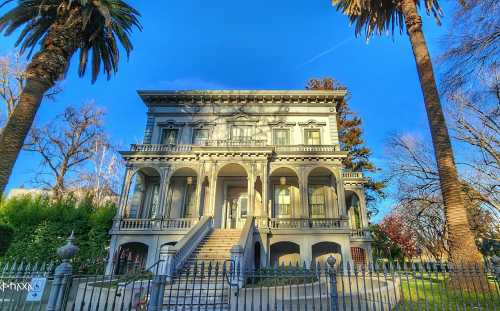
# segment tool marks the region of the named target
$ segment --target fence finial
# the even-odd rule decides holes
[[[57,251],[58,256],[62,258],[63,262],[68,261],[74,257],[79,250],[79,249],[73,242],[75,241],[74,232],[75,231],[72,231],[70,236],[66,239],[66,244],[58,248]]]

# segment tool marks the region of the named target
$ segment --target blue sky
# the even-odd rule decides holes
[[[74,66],[69,71],[67,78],[62,84],[64,91],[55,102],[43,102],[35,123],[41,124],[63,110],[66,104],[79,104],[92,100],[107,110],[106,127],[114,141],[124,146],[141,141],[146,117],[145,108],[136,94],[137,89],[303,89],[308,78],[332,76],[348,86],[352,94],[351,108],[363,118],[364,139],[373,151],[373,159],[382,167],[384,162],[384,139],[393,131],[427,134],[428,130],[421,92],[410,45],[406,35],[375,37],[367,43],[364,38],[355,38],[353,28],[348,25],[347,19],[335,10],[328,1],[284,0],[257,0],[249,2],[223,0],[213,1],[188,0],[146,1],[128,1],[142,13],[143,32],[136,31],[132,37],[135,47],[128,62],[123,54],[118,74],[108,82],[103,75],[93,86],[90,82],[90,77],[78,78]],[[26,186],[39,159],[23,151],[17,162],[7,189]],[[446,26],[437,27],[432,18],[424,17],[424,28],[432,56],[439,55],[439,42],[446,30]],[[13,51],[14,37],[0,37],[0,56]],[[382,210],[391,203],[387,201],[381,203]]]

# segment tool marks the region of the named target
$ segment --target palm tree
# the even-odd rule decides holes
[[[444,201],[450,251],[450,260],[454,263],[478,264],[482,262],[482,257],[475,245],[474,237],[470,229],[461,186],[458,177],[449,135],[436,85],[431,59],[422,29],[422,21],[419,11],[419,6],[425,6],[426,12],[433,15],[438,22],[442,13],[437,0],[332,0],[337,9],[344,13],[355,26],[355,32],[356,36],[364,32],[367,38],[375,34],[380,35],[389,31],[393,33],[396,28],[401,32],[406,28],[413,50],[429,123],[440,180],[441,191]]]
[[[44,94],[55,85],[57,80],[63,78],[69,66],[72,56],[79,50],[79,61],[78,74],[84,76],[88,64],[91,68],[94,83],[102,67],[108,78],[118,70],[119,58],[119,44],[123,47],[128,57],[133,47],[129,37],[134,27],[141,28],[138,18],[140,13],[122,0],[18,0],[15,6],[0,17],[0,32],[10,36],[15,30],[20,30],[16,45],[31,59],[26,70],[26,80],[20,95],[20,99],[6,125],[0,133],[0,196],[4,190],[13,167],[37,112]],[[0,4],[0,9],[14,0],[7,0]],[[32,57],[32,51],[38,50]]]

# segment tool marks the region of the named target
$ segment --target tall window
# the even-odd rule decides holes
[[[317,145],[321,144],[320,130],[314,129],[308,129],[304,131],[304,140],[306,145]]]
[[[154,184],[153,186],[151,202],[151,209],[149,217],[154,218],[156,217],[159,211],[159,191],[160,185],[158,184]]]
[[[287,129],[277,129],[273,130],[273,143],[276,145],[289,145],[290,143],[290,131]]]
[[[278,217],[290,217],[291,215],[291,203],[290,186],[288,185],[280,185],[275,187],[275,210],[277,214]]]
[[[187,182],[185,190],[184,205],[183,210],[184,208],[184,217],[189,218],[195,217],[195,211],[196,207],[195,206],[196,202],[195,197],[195,182],[193,177],[187,177]]]
[[[231,139],[241,141],[245,141],[252,140],[253,138],[253,127],[251,126],[246,126],[248,125],[243,126],[239,125],[241,126],[232,126],[231,131]]]
[[[311,217],[314,218],[319,218],[324,217],[326,216],[325,191],[324,186],[320,185],[310,185],[309,188],[309,202],[311,213]]]
[[[177,144],[178,136],[178,129],[163,129],[162,132],[161,140],[161,144]]]
[[[196,145],[203,145],[208,139],[208,134],[209,134],[207,129],[194,129],[192,143]]]

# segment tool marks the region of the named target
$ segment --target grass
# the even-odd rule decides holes
[[[453,289],[449,288],[447,276],[420,275],[422,276],[403,276],[401,279],[402,296],[401,294],[400,306],[405,310],[423,309],[425,310],[442,309],[446,310],[450,309],[457,310],[478,310],[480,306],[484,310],[492,310],[500,308],[500,298],[497,286],[492,276],[488,280],[491,290],[487,292],[485,286],[482,291],[478,288],[469,288]]]

